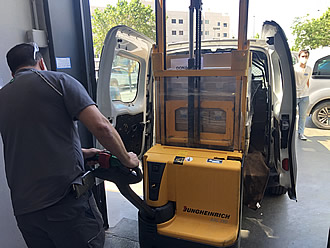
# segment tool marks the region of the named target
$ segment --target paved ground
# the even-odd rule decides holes
[[[298,173],[297,190],[298,202],[292,201],[285,195],[277,197],[267,195],[263,200],[261,208],[256,211],[251,210],[247,208],[243,208],[243,221],[242,226],[244,239],[242,237],[241,248],[323,248],[327,246],[328,235],[330,224],[330,195],[329,191],[330,187],[330,131],[317,129],[308,118],[307,120],[305,133],[309,141],[303,141],[297,140],[296,146],[298,161]],[[107,232],[107,236],[105,248],[138,248],[137,210],[126,200],[120,195],[114,185],[107,183],[106,186],[108,203],[110,228]],[[140,195],[142,195],[142,184],[134,185],[134,190]]]

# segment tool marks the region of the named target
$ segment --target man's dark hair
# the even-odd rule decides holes
[[[33,43],[23,43],[15,46],[9,50],[6,56],[8,65],[10,69],[13,74],[20,68],[26,66],[35,66],[37,63],[42,57],[41,53],[37,50],[35,58],[34,60],[34,52],[35,48]]]
[[[302,49],[302,51],[301,49],[298,55],[299,58],[302,53],[306,53],[309,58],[310,53],[309,50],[306,49]]]

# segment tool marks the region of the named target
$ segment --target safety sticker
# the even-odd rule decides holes
[[[185,157],[177,156],[176,156],[173,162],[173,164],[178,164],[183,165],[183,163],[185,159]]]
[[[186,156],[185,161],[189,162],[193,160],[193,158],[191,157],[187,157]]]
[[[213,163],[222,164],[223,160],[219,159],[207,159],[208,164],[209,163]]]

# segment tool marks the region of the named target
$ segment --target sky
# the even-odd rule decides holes
[[[258,33],[260,35],[263,22],[266,21],[275,21],[282,27],[288,39],[290,45],[294,45],[294,39],[291,28],[295,17],[302,17],[309,14],[311,18],[319,18],[330,6],[330,0],[253,0],[249,0],[249,12],[248,35],[249,39]],[[203,11],[208,11],[226,13],[230,14],[231,28],[231,33],[237,37],[238,16],[239,0],[203,0]],[[167,6],[167,10],[187,10],[191,0],[166,0]],[[90,0],[90,4],[93,6],[105,6],[108,4],[116,5],[117,0]]]

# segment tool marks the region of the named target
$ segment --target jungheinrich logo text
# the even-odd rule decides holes
[[[194,214],[201,215],[209,216],[213,217],[217,217],[223,219],[230,219],[230,214],[223,213],[210,211],[201,209],[198,209],[190,208],[186,206],[183,207],[183,212]]]

